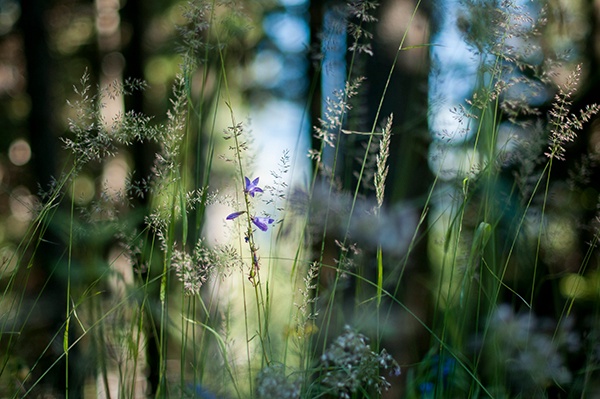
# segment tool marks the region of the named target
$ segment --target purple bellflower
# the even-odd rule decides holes
[[[258,217],[252,216],[251,219],[252,223],[257,226],[260,230],[265,231],[269,230],[268,229],[268,225],[274,223],[274,219],[269,217]],[[226,217],[227,220],[232,220],[245,213],[247,211],[239,211],[231,214]]]
[[[245,192],[247,192],[251,197],[255,197],[255,193],[262,193],[264,192],[259,186],[258,188],[259,177],[255,178],[252,182],[248,177],[245,177]]]
[[[242,214],[243,214],[247,211],[238,211],[228,215],[226,218],[226,220],[232,220],[236,218]]]
[[[254,197],[255,193],[263,193],[263,191],[259,186],[258,188],[259,177],[255,178],[252,182],[248,177],[244,177],[245,179],[245,186],[244,191],[250,195],[250,196]],[[267,231],[270,224],[274,223],[274,219],[269,217],[265,217],[251,216],[251,220],[254,225],[263,231]],[[230,214],[226,217],[227,220],[231,220],[235,219],[247,211],[237,211]]]
[[[252,217],[251,219],[254,224],[261,230],[263,231],[267,231],[268,229],[268,225],[273,223],[274,219],[267,217]]]

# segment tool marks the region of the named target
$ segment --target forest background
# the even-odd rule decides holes
[[[424,0],[338,1],[283,0],[237,1],[0,0],[0,397],[127,397],[270,398],[593,397],[599,394],[600,353],[598,215],[600,132],[595,116],[600,95],[600,5],[595,1]]]

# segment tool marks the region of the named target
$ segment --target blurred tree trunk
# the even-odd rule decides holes
[[[310,116],[310,126],[316,125],[318,119],[321,115],[321,108],[322,92],[321,88],[322,72],[321,55],[322,57],[321,41],[323,29],[323,23],[325,2],[321,0],[311,0],[309,6],[309,21],[310,43],[308,55],[309,70],[308,71],[309,88]],[[313,134],[312,129],[310,129],[311,148],[315,150],[319,150],[320,144]]]
[[[52,108],[55,103],[52,93],[52,83],[55,79],[53,58],[50,53],[45,18],[51,2],[44,0],[21,0],[21,25],[24,51],[26,60],[27,88],[31,106],[28,118],[28,126],[35,179],[39,184],[42,191],[50,190],[54,180],[57,166],[57,137],[54,117],[56,110]],[[33,327],[34,331],[47,331],[40,336],[51,339],[53,334],[64,329],[66,302],[67,304],[65,274],[60,269],[64,262],[60,260],[65,248],[59,237],[50,229],[46,229],[43,237],[39,237],[36,260],[49,281],[45,287],[38,304],[43,304],[43,319],[31,320],[33,324],[42,323]],[[51,345],[48,353],[37,366],[37,370],[48,371],[39,385],[43,388],[47,387],[61,395],[67,390],[65,364],[64,357],[57,365],[53,365],[54,361],[64,353],[58,349],[62,345]],[[78,348],[76,344],[69,352],[70,363],[68,372],[69,378],[68,388],[70,398],[79,398],[82,394],[83,377],[82,368],[78,361]],[[62,339],[62,334],[57,334],[58,339]]]
[[[374,131],[379,132],[392,112],[394,119],[389,161],[389,173],[386,183],[386,211],[396,207],[410,206],[414,219],[419,220],[424,209],[424,203],[433,180],[427,161],[428,140],[427,109],[428,54],[426,48],[399,52],[398,47],[407,28],[409,41],[404,46],[428,43],[429,11],[421,4],[416,18],[410,26],[407,22],[418,3],[405,0],[383,0],[375,12],[378,22],[372,23],[348,20],[375,35],[373,40],[360,39],[371,44],[372,56],[365,52],[346,52],[346,69],[350,69],[349,80],[362,76],[367,77],[356,96],[351,99],[352,108],[348,114],[344,129],[360,132],[370,132],[375,121],[379,127]],[[397,298],[422,319],[426,321],[429,301],[428,292],[423,285],[429,273],[425,224],[418,233],[418,240],[406,263],[384,253],[386,291],[398,293]],[[430,337],[416,319],[389,301],[383,301],[381,313],[386,315],[388,306],[393,306],[386,326],[382,330],[394,331],[394,336],[384,336],[382,344],[404,364],[418,361],[430,346]],[[336,170],[345,190],[353,194],[356,187],[369,135],[342,134],[339,143],[339,164]],[[343,306],[337,309],[330,334],[338,334],[344,323],[358,323],[373,320],[363,313],[373,313],[365,307],[358,312],[352,311],[363,298],[357,298],[362,289],[371,295],[372,286],[355,281],[343,290]],[[326,2],[312,1],[310,5],[312,46],[326,52],[318,39],[324,27],[322,22],[325,14],[334,7],[343,6],[342,2],[332,1]],[[360,271],[370,281],[377,281],[375,262],[375,248],[362,248],[366,253]],[[339,248],[333,241],[335,237],[328,233],[325,249],[324,263],[335,265],[334,259],[339,257]],[[372,176],[363,175],[358,196],[373,198]],[[313,125],[323,114],[320,105],[323,98],[315,97],[311,108]],[[322,80],[322,76],[317,69],[313,69],[311,78]],[[313,250],[317,257],[321,250],[321,242],[317,242]],[[347,47],[352,45],[353,37],[347,32]],[[400,391],[392,391],[388,397],[399,397]],[[363,329],[375,329],[374,325],[359,325]],[[319,149],[320,144],[313,140],[313,149]],[[381,136],[375,136],[372,145],[378,142]],[[332,336],[319,338],[331,341]],[[326,67],[323,74],[332,73]]]
[[[398,47],[429,43],[429,24],[431,12],[427,1],[419,3],[411,0],[382,0],[377,11],[378,23],[373,28],[373,56],[366,59],[365,71],[367,90],[365,118],[371,125],[374,121],[380,126],[376,131],[380,132],[387,118],[393,114],[393,123],[389,159],[389,172],[385,186],[386,199],[384,207],[391,212],[397,207],[407,207],[415,220],[419,220],[425,211],[425,201],[433,183],[433,176],[428,166],[428,148],[430,140],[427,121],[428,107],[428,86],[429,64],[427,47],[400,51]],[[430,303],[430,293],[426,285],[430,278],[426,231],[428,226],[425,222],[418,230],[416,244],[409,253],[407,261],[391,258],[384,253],[384,287],[423,321],[427,322]],[[382,345],[402,364],[412,364],[420,360],[431,345],[431,337],[415,318],[391,301],[387,301],[392,316],[382,330],[394,331],[393,335],[383,336]],[[399,397],[400,391],[392,390],[383,397]],[[418,6],[414,20],[410,23],[410,16]],[[406,31],[406,40],[402,43]]]
[[[570,216],[576,219],[578,249],[572,252],[568,264],[561,265],[561,271],[549,266],[547,273],[553,278],[544,275],[545,281],[540,282],[544,294],[539,295],[538,305],[539,313],[545,313],[555,317],[559,317],[560,311],[557,301],[553,299],[559,291],[553,273],[578,272],[580,265],[585,263],[585,258],[598,259],[597,239],[600,226],[599,200],[600,196],[600,118],[596,114],[592,120],[586,123],[573,142],[568,145],[564,161],[554,162],[552,174],[553,183],[566,183],[574,201],[569,208]],[[579,63],[583,64],[583,72],[570,112],[574,115],[579,115],[589,106],[600,103],[600,9],[597,2],[590,0],[582,3],[581,23],[582,29],[587,33],[583,41],[581,54],[577,55]],[[586,320],[589,309],[584,305],[575,309],[583,312],[579,317]],[[567,12],[559,8],[558,13]],[[583,305],[578,300],[577,305]],[[568,25],[562,29],[569,29]]]
[[[42,0],[22,0],[22,6],[21,23],[27,72],[27,89],[31,102],[28,124],[33,156],[33,165],[35,174],[43,190],[47,190],[51,184],[56,170],[56,137],[53,127],[55,125],[53,117],[54,111],[52,107],[53,101],[50,84],[52,80],[52,60],[47,42],[48,36],[45,26],[44,17],[50,2]]]
[[[141,0],[128,0],[121,10],[122,24],[126,33],[123,45],[123,53],[125,60],[125,66],[123,74],[124,80],[145,80],[144,73],[144,64],[147,58],[144,49],[144,37],[147,26],[146,22],[148,18],[147,8]],[[160,381],[160,343],[157,335],[160,330],[159,319],[152,314],[144,315],[145,332],[148,342],[146,346],[147,365],[148,369],[149,396],[154,396],[158,389]],[[154,160],[155,149],[153,143],[145,142],[135,142],[130,149],[134,164],[133,182],[139,182],[149,178]],[[136,90],[129,95],[125,97],[125,112],[145,113],[144,100],[144,92]],[[148,195],[136,198],[136,208],[142,209],[144,214],[148,213],[149,200]],[[152,313],[155,305],[154,301],[150,301],[145,311]],[[143,219],[139,223],[138,227],[142,232],[145,227]],[[142,280],[146,280],[147,276],[143,276]]]

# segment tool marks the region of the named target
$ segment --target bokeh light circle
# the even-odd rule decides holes
[[[10,145],[8,154],[10,162],[17,166],[22,166],[28,163],[31,158],[31,149],[29,144],[26,140],[22,139],[16,139]]]

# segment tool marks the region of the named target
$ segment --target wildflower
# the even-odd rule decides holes
[[[356,332],[351,327],[346,326],[342,335],[338,336],[321,357],[320,361],[323,371],[322,383],[329,393],[334,394],[343,399],[350,399],[356,393],[368,386],[375,388],[380,395],[383,390],[387,390],[391,385],[384,377],[379,375],[379,369],[390,370],[392,375],[399,376],[400,368],[396,361],[383,349],[380,354],[373,352],[368,342],[368,338]]]
[[[187,394],[193,396],[191,397],[195,397],[207,399],[215,399],[217,398],[213,393],[209,391],[201,385],[199,384],[188,384],[187,387]]]
[[[261,217],[253,216],[252,215],[251,220],[259,229],[263,231],[267,231],[268,229],[268,225],[272,224],[275,220],[273,218],[267,217]],[[233,213],[232,213],[226,217],[226,220],[232,220],[245,213],[247,211],[238,211]],[[248,241],[248,237],[246,237],[245,240]]]
[[[301,397],[302,379],[292,377],[292,375],[286,376],[284,367],[279,364],[272,364],[262,369],[258,375],[257,380],[257,385],[256,394],[259,399],[268,399],[272,398],[289,399],[297,399]]]
[[[443,390],[447,393],[449,389],[461,389],[461,378],[453,374],[455,369],[456,359],[449,357],[441,356],[437,354],[428,354],[426,358],[423,362],[424,367],[423,372],[426,375],[425,380],[418,385],[418,389],[421,394],[421,399],[433,397],[436,390]],[[441,387],[435,387],[439,383]]]
[[[259,177],[255,178],[252,182],[248,177],[245,177],[245,192],[247,192],[250,196],[254,197],[255,193],[263,193],[263,190],[259,187],[257,186],[259,181]]]
[[[226,219],[227,220],[232,220],[236,218],[242,214],[243,214],[247,211],[239,211],[232,213],[227,216]]]
[[[425,382],[420,384],[419,385],[419,391],[420,391],[422,395],[426,395],[433,392],[435,388],[435,387],[434,383],[430,382]]]
[[[251,181],[248,177],[244,177],[245,179],[245,186],[244,191],[250,195],[250,196],[254,197],[255,193],[262,193],[264,192],[259,186],[258,188],[259,177],[258,177]],[[268,225],[274,223],[274,219],[269,217],[265,217],[251,216],[250,219],[260,230],[264,231],[268,231]],[[232,220],[245,213],[247,211],[237,211],[230,214],[225,218],[228,220]],[[245,237],[245,240],[248,241],[248,237]]]
[[[252,217],[251,219],[254,224],[261,230],[263,231],[267,231],[268,227],[268,225],[273,223],[274,219],[267,217]]]
[[[509,305],[500,304],[492,316],[489,333],[490,344],[495,348],[499,347],[503,348],[498,357],[496,367],[503,367],[510,364],[506,369],[508,380],[516,389],[527,392],[533,391],[539,387],[550,387],[554,385],[562,385],[570,383],[574,378],[567,366],[568,353],[578,349],[579,339],[571,330],[573,326],[569,319],[563,320],[558,324],[553,319],[539,317],[532,313],[516,313]]]

